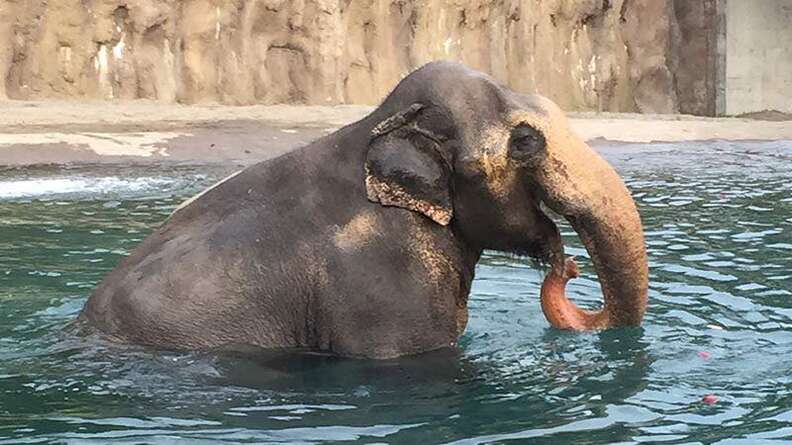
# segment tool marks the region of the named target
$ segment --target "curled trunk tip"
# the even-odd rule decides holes
[[[610,326],[607,308],[596,311],[588,311],[580,308],[568,299],[565,293],[565,288],[568,281],[579,276],[579,269],[573,256],[564,260],[562,268],[555,268],[549,272],[543,283],[540,294],[542,310],[549,323],[555,328],[562,329],[580,331],[603,329]]]

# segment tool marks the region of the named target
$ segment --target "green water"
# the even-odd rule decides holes
[[[472,292],[469,325],[458,350],[386,362],[342,360],[323,356],[276,354],[244,356],[158,352],[73,335],[69,326],[99,278],[188,196],[229,172],[233,168],[196,166],[0,169],[0,443],[311,443],[334,442],[427,444],[432,443],[667,443],[792,444],[792,141],[765,143],[723,143],[613,147],[603,150],[625,177],[638,202],[645,225],[651,270],[650,308],[643,327],[580,335],[548,329],[537,300],[541,273],[508,256],[490,253],[481,260]],[[598,287],[589,261],[573,233],[564,227],[569,252],[578,255],[584,274],[569,284],[570,294],[584,305],[598,302]],[[719,398],[713,405],[700,402],[709,393]]]

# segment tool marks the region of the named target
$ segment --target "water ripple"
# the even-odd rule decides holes
[[[650,262],[649,311],[641,328],[579,334],[549,330],[537,302],[543,272],[510,256],[487,251],[479,264],[470,302],[470,323],[458,349],[386,362],[343,360],[322,355],[281,352],[250,354],[177,353],[110,344],[97,337],[75,337],[68,326],[99,279],[186,197],[231,171],[207,167],[149,168],[130,167],[13,169],[0,171],[0,443],[211,443],[222,442],[317,443],[323,442],[400,443],[740,443],[792,443],[792,194],[790,141],[738,144],[715,140],[709,143],[607,148],[605,153],[623,175],[641,210]],[[580,258],[582,276],[569,284],[569,295],[583,306],[598,307],[601,293],[588,256],[572,230],[561,226],[568,252]],[[719,398],[714,405],[701,402],[708,393]]]

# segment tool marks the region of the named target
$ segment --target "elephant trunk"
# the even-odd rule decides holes
[[[566,283],[571,279],[577,277],[579,273],[574,258],[567,258],[561,268],[553,268],[543,282],[540,295],[542,309],[545,316],[552,326],[559,329],[576,330],[580,331],[607,327],[609,323],[608,311],[603,309],[596,311],[582,310],[568,299],[565,292]]]
[[[609,164],[584,143],[579,142],[569,158],[565,159],[563,170],[566,178],[577,178],[576,182],[556,180],[554,186],[545,189],[547,204],[557,212],[565,216],[579,236],[591,256],[603,293],[604,305],[599,311],[587,311],[579,308],[567,298],[564,292],[565,282],[578,274],[573,260],[556,261],[542,288],[542,307],[549,322],[555,327],[563,329],[586,330],[635,325],[640,323],[646,310],[648,283],[648,267],[641,221],[633,199],[621,179]]]

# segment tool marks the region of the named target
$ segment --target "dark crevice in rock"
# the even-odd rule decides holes
[[[621,23],[625,23],[627,21],[626,17],[626,13],[628,9],[630,1],[631,0],[624,0],[620,9],[619,16],[619,20]]]

